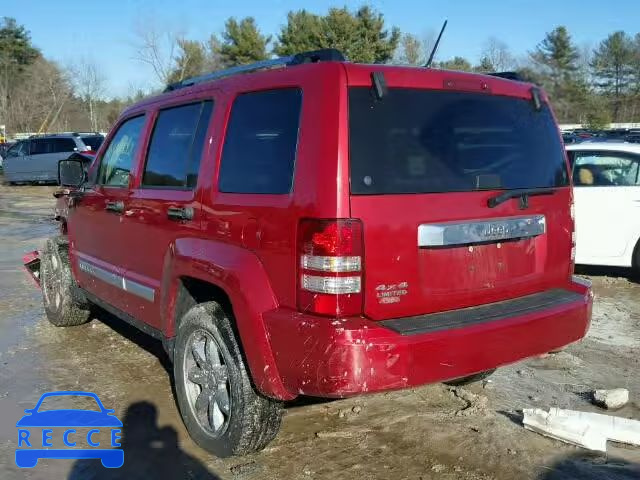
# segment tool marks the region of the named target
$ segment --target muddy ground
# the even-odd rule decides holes
[[[592,327],[587,339],[559,354],[533,359],[499,370],[489,382],[455,391],[441,385],[330,402],[303,400],[287,406],[280,436],[263,452],[242,458],[218,460],[197,447],[188,437],[174,403],[168,363],[160,345],[103,313],[85,326],[63,329],[50,326],[44,315],[39,291],[22,270],[21,255],[40,246],[57,229],[52,219],[53,187],[31,186],[16,187],[0,186],[0,479],[132,479],[145,478],[244,479],[275,478],[310,479],[489,479],[640,478],[640,449],[610,444],[608,455],[592,454],[522,429],[521,408],[550,406],[602,412],[590,403],[589,392],[596,388],[627,387],[633,399],[618,415],[640,420],[640,284],[627,277],[627,271],[583,270],[594,282],[596,297]],[[40,461],[35,469],[19,470],[13,461],[17,440],[16,422],[43,392],[55,390],[86,390],[96,392],[124,423],[125,466],[111,471],[92,461],[54,460]]]

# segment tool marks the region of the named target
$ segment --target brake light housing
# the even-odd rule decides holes
[[[298,225],[298,276],[297,305],[301,312],[333,317],[341,317],[361,315],[363,306],[363,256],[364,252],[362,223],[358,219],[345,218],[341,219],[302,219]]]

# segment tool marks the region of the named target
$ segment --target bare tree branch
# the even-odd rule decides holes
[[[135,51],[134,58],[139,61],[150,66],[159,82],[163,84],[166,84],[174,68],[176,60],[176,52],[179,42],[184,41],[184,35],[167,30],[162,31],[152,22],[138,24],[135,29],[136,40],[134,45]]]

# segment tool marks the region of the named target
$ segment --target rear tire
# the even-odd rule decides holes
[[[493,374],[497,369],[492,369],[472,375],[451,380],[444,382],[446,385],[453,386],[462,386],[471,384],[479,382],[487,378]]]
[[[41,283],[44,307],[48,320],[54,325],[60,327],[77,326],[85,323],[89,320],[90,310],[90,305],[79,289],[72,275],[68,254],[68,245],[62,237],[58,237],[47,240],[42,256],[41,265]]]
[[[632,265],[634,272],[639,279],[640,277],[640,239],[639,239],[635,247],[632,261]]]
[[[242,455],[261,450],[275,437],[280,427],[282,415],[282,406],[281,402],[262,396],[252,385],[231,320],[220,305],[215,302],[207,302],[192,307],[180,320],[174,351],[174,375],[177,400],[182,419],[190,435],[199,446],[219,457]]]

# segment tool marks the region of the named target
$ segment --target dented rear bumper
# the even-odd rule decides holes
[[[491,369],[555,350],[579,340],[585,336],[590,324],[593,297],[588,282],[576,279],[568,289],[576,294],[567,301],[535,310],[523,310],[520,314],[501,319],[415,334],[401,334],[379,323],[360,318],[336,320],[305,315],[282,309],[275,310],[264,315],[266,324],[279,373],[286,387],[291,393],[325,397],[345,397],[363,393],[405,388],[457,378]]]
[[[41,262],[40,257],[40,251],[33,251],[28,253],[23,256],[23,264],[26,270],[29,275],[34,281],[39,288],[40,286],[40,266]]]

